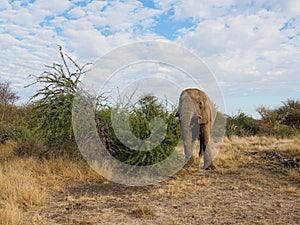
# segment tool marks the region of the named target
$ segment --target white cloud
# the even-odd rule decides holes
[[[152,24],[151,22],[142,22],[148,20],[153,21],[153,17],[159,13],[160,13],[160,11],[142,7],[141,3],[137,1],[126,1],[125,5],[124,2],[119,2],[115,1],[106,10],[101,13],[101,16],[106,18],[105,22],[112,30],[116,30],[116,31],[120,30],[123,31],[136,25],[141,23],[146,24]]]
[[[50,14],[54,16],[62,13],[69,8],[72,4],[67,0],[52,0],[50,1],[36,1],[32,4],[31,8],[34,9],[45,10],[52,13]]]
[[[92,1],[90,2],[84,7],[85,11],[86,11],[91,14],[98,15],[99,15],[99,12],[103,10],[103,7],[108,5],[108,1]]]
[[[279,13],[283,15],[292,16],[294,16],[300,13],[300,5],[299,1],[295,0],[255,0],[254,3],[253,8],[258,9],[262,7],[263,7],[271,11],[273,11]]]
[[[157,8],[158,7],[164,11],[168,11],[172,6],[176,4],[180,4],[181,1],[177,0],[154,0],[154,4]]]
[[[282,1],[283,5],[284,3],[285,9],[288,10],[286,11],[291,13],[294,14],[300,14],[300,2],[297,0],[291,0],[287,1]]]
[[[234,0],[230,0],[224,1],[220,0],[202,1],[200,2],[196,0],[190,0],[188,1],[182,1],[175,5],[174,8],[174,13],[175,13],[174,17],[176,20],[189,18],[191,17],[195,19],[204,18],[206,19],[215,18],[219,16],[223,15],[229,11],[232,5],[236,2],[238,1]]]
[[[70,15],[72,19],[75,19],[85,16],[85,14],[84,10],[81,10],[83,9],[76,7],[78,8],[75,8],[71,9],[68,13],[68,15]]]
[[[20,41],[19,41],[12,36],[8,34],[1,34],[0,37],[0,46],[1,50],[8,49],[11,47],[11,46],[20,44]]]
[[[3,1],[2,3],[1,1],[0,7],[0,11],[4,10],[8,10],[10,7],[10,5],[8,1]]]

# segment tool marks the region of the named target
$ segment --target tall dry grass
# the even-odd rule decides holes
[[[73,161],[69,159],[58,158],[46,160],[42,160],[31,157],[25,157],[23,158],[14,156],[13,153],[14,143],[9,142],[5,145],[0,145],[0,224],[4,225],[33,224],[33,221],[27,212],[32,211],[36,211],[45,204],[49,192],[63,191],[67,185],[76,182],[85,182],[103,180],[103,178],[95,172],[87,165],[81,161]],[[34,222],[39,225],[39,220]]]

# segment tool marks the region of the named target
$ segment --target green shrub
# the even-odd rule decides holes
[[[112,155],[119,160],[130,165],[139,166],[153,165],[167,158],[174,150],[179,141],[180,131],[179,119],[175,117],[175,113],[167,111],[167,107],[160,103],[156,97],[149,95],[147,95],[140,99],[132,108],[127,105],[118,105],[114,107],[102,109],[97,112],[98,117],[106,124],[106,131],[111,138],[110,146],[106,146]],[[152,144],[151,140],[155,140],[158,136],[164,134],[157,127],[149,122],[157,117],[161,118],[166,126],[165,135],[162,141],[153,149],[151,148]],[[119,114],[118,121],[114,121],[118,127],[118,132],[121,133],[122,140],[126,140],[126,144],[118,138],[115,132],[111,118],[112,113],[116,113],[117,111]],[[136,139],[141,140],[145,140],[143,146],[139,146],[140,142],[136,142]],[[146,139],[153,135],[154,139]],[[128,124],[123,123],[128,118]],[[149,132],[151,127],[153,133]],[[142,151],[136,150],[138,149],[145,149]],[[127,147],[129,146],[135,146],[133,147]]]
[[[285,125],[285,124],[281,125],[280,124],[279,129],[277,135],[277,136],[282,138],[287,137],[295,136],[300,134],[299,130],[293,127]]]
[[[20,156],[34,156],[32,155],[39,156],[44,156],[47,151],[44,138],[39,134],[26,126],[20,126],[16,131],[13,138],[16,142],[15,152]]]
[[[284,115],[284,119],[283,119],[282,123],[290,127],[292,127],[299,130],[297,131],[300,131],[300,101],[298,100],[294,100],[290,99],[282,103],[284,105],[275,110],[279,114]]]
[[[256,120],[246,114],[242,112],[238,112],[236,115],[227,118],[226,131],[226,135],[229,136],[233,135],[242,136],[249,136],[258,134],[260,130],[260,125],[259,121]]]
[[[273,109],[268,108],[263,106],[258,108],[257,110],[261,116],[262,119],[266,127],[266,133],[269,135],[281,137],[286,137],[298,135],[300,132],[300,102],[297,100],[288,100],[282,104],[283,106]]]

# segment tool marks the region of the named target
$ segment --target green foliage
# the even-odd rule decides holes
[[[298,100],[294,100],[290,99],[282,103],[284,105],[275,110],[279,113],[278,114],[285,116],[284,117],[284,121],[283,119],[282,123],[290,127],[292,127],[300,131],[300,101]]]
[[[74,136],[72,128],[72,101],[80,83],[80,76],[86,72],[85,67],[90,64],[84,64],[83,66],[79,66],[73,59],[63,52],[61,47],[59,47],[59,52],[62,60],[62,64],[54,63],[51,65],[45,65],[48,70],[39,75],[34,76],[35,80],[30,86],[36,84],[43,84],[42,88],[38,90],[32,98],[33,102],[33,112],[31,124],[32,128],[46,139],[48,145],[65,147],[74,144]],[[75,71],[71,73],[70,64]]]
[[[72,116],[71,114],[71,110],[73,95],[71,94],[67,94],[65,95],[61,95],[53,97],[49,102],[43,102],[44,99],[38,101],[34,104],[32,122],[33,126],[36,126],[37,131],[40,133],[48,140],[49,144],[60,144],[66,141],[71,141],[73,138],[73,134],[71,120]]]
[[[279,137],[288,137],[295,136],[300,134],[299,130],[293,127],[285,125],[286,124],[281,124],[279,127],[279,129],[277,135]]]
[[[40,156],[44,155],[47,151],[48,150],[46,146],[45,145],[45,140],[38,134],[25,125],[21,126],[19,126],[17,130],[15,132],[13,138],[16,142],[15,152],[20,156],[31,156],[33,155]]]
[[[164,109],[163,105],[158,103],[156,98],[153,96],[149,95],[140,99],[135,106],[130,114],[130,125],[131,131],[135,136],[136,137],[142,140],[148,138],[151,134],[149,125],[151,120],[157,117],[160,117],[166,119],[167,112]]]
[[[167,111],[167,107],[160,103],[156,97],[148,95],[140,99],[132,108],[127,105],[118,105],[114,107],[102,109],[97,112],[98,115],[106,125],[106,131],[112,139],[109,151],[110,151],[112,155],[121,161],[131,165],[140,166],[153,165],[165,159],[174,151],[175,147],[178,143],[180,134],[180,127],[178,118],[174,117],[175,113]],[[157,138],[161,138],[161,131],[153,121],[157,117],[161,118],[165,125],[166,131],[165,135],[161,142],[156,147],[152,149],[152,141]],[[122,136],[122,140],[126,140],[126,144],[118,138],[113,126],[113,122],[117,124],[119,132]],[[111,117],[112,113],[116,113],[118,111],[120,120],[112,122]],[[144,140],[144,145],[142,146],[137,145],[136,139],[140,140]],[[146,149],[140,151],[136,149]],[[127,146],[135,146],[133,148]],[[121,121],[122,118],[125,121]],[[130,124],[124,124],[128,122]]]
[[[259,107],[257,110],[261,116],[264,123],[265,123],[267,130],[268,134],[273,136],[278,134],[280,129],[280,126],[285,117],[285,115],[279,113],[275,110],[272,110],[268,108],[264,107]]]
[[[242,136],[249,136],[258,134],[260,127],[260,126],[259,122],[254,119],[246,114],[242,112],[238,112],[237,114],[227,119],[226,130],[226,135],[229,136],[233,135]]]
[[[297,135],[300,133],[300,102],[297,100],[288,100],[285,102],[283,102],[283,106],[280,107],[275,109],[270,109],[266,107],[263,106],[258,108],[257,110],[261,116],[263,121],[266,125],[266,131],[269,135],[281,137],[287,137]]]

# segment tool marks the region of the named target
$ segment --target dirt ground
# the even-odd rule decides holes
[[[230,159],[226,158],[226,152],[221,155],[215,170],[199,171],[196,165],[183,169],[170,179],[156,185],[141,187],[130,187],[108,182],[75,183],[68,186],[64,192],[50,194],[45,205],[38,213],[43,219],[44,224],[162,224],[166,225],[179,224],[300,224],[300,210],[299,169],[288,168],[276,155],[273,150],[258,150],[252,143],[252,147],[244,151],[235,150],[235,155],[230,153]],[[34,216],[38,212],[32,212]]]

